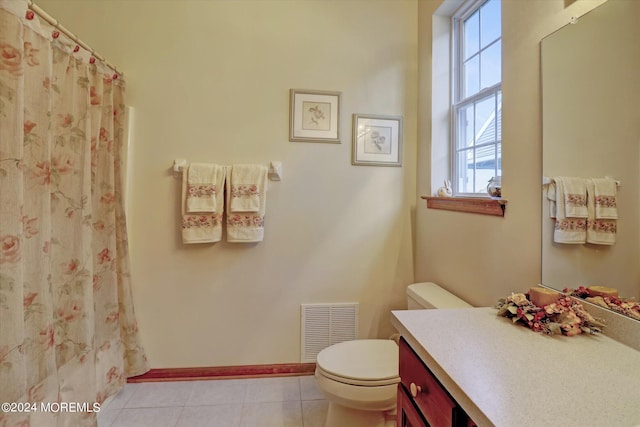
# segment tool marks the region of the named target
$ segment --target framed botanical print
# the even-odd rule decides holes
[[[340,143],[340,114],[341,92],[334,92],[296,89],[290,89],[290,135],[289,140],[295,142],[319,142]]]
[[[353,132],[352,165],[359,165],[388,166],[401,166],[402,162],[402,116],[396,116],[368,115],[361,114],[353,114]]]

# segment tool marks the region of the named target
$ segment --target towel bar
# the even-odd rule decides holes
[[[173,169],[174,173],[181,173],[186,165],[187,165],[187,163],[186,159],[175,159],[173,165]]]
[[[542,181],[542,185],[548,185],[552,183],[553,179],[549,177],[545,176],[543,176]],[[616,184],[617,187],[621,187],[621,181],[617,180],[614,180]],[[613,178],[609,176],[605,176],[605,178],[612,179],[614,179]]]
[[[268,171],[270,181],[280,181],[282,177],[282,162],[278,161],[271,161]],[[177,178],[179,173],[180,175],[184,169],[187,165],[187,160],[179,158],[174,160],[173,165],[173,171]]]

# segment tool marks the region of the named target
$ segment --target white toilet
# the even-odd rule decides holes
[[[400,381],[398,370],[398,346],[394,340],[374,339],[364,339],[339,343],[323,349],[317,356],[315,375],[316,382],[330,403],[325,427],[395,427],[397,386]],[[408,309],[468,308],[472,306],[435,284],[428,282],[409,285],[407,289]]]

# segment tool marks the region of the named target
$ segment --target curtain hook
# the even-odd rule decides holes
[[[79,51],[80,47],[79,45],[76,45],[73,50],[74,53],[77,53]]]
[[[52,34],[53,39],[58,39],[60,35],[60,32],[58,30],[54,30]]]
[[[26,14],[25,16],[27,20],[33,20],[35,16],[35,13],[31,10],[27,10]]]

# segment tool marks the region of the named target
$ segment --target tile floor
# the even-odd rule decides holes
[[[317,387],[313,375],[300,377],[290,377],[173,382],[133,383],[129,384],[117,395],[105,403],[98,415],[98,427],[233,427],[324,427],[328,403]]]

